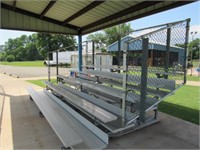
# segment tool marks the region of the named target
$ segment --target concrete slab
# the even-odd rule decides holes
[[[191,123],[160,112],[159,113],[159,117],[160,121],[156,124],[147,127],[128,134],[118,138],[111,139],[109,144],[107,148],[110,149],[199,149],[199,126]]]
[[[4,150],[5,149],[60,149],[61,143],[56,135],[53,131],[48,123],[45,118],[40,118],[38,114],[39,111],[37,107],[34,102],[29,100],[29,96],[25,89],[28,86],[32,86],[34,89],[41,90],[43,89],[19,79],[11,77],[6,75],[0,74],[0,85],[4,88],[5,92],[5,98],[3,108],[3,113],[1,127],[1,138],[0,149]],[[183,120],[167,115],[163,113],[159,113],[160,122],[151,126],[145,128],[123,136],[118,138],[111,139],[109,144],[107,148],[110,149],[177,149],[199,149],[199,126]],[[1,90],[0,95],[2,95]]]
[[[38,90],[43,90],[39,87],[26,82],[6,75],[0,74],[0,85],[4,88],[5,92],[5,98],[3,107],[3,111],[1,127],[1,138],[0,149],[4,150],[5,149],[59,149],[62,144],[48,123],[45,118],[39,118],[39,110],[33,101],[30,101],[28,94],[25,89],[27,86],[31,86]]]
[[[18,76],[19,78],[23,78],[40,77],[46,77],[47,79],[48,75],[48,67],[28,67],[12,66],[0,65],[0,73],[6,73],[8,75],[13,74],[11,75]],[[59,74],[64,75],[69,75],[69,68],[61,67],[59,67]],[[50,67],[51,76],[56,76],[56,67]]]

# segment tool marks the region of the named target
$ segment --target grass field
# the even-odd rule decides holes
[[[199,113],[200,107],[199,109],[200,104],[199,99],[199,87],[191,86],[183,86],[175,92],[175,94],[169,97],[159,104],[159,111],[163,112],[168,114],[196,124],[199,124]]]
[[[45,67],[45,64],[44,66],[43,61],[21,61],[7,62],[3,61],[5,62],[0,61],[0,65],[4,65],[15,66],[30,67]]]
[[[200,64],[199,60],[193,60],[193,66],[195,67],[199,67],[199,63]]]
[[[200,77],[196,76],[193,76],[187,75],[187,81],[199,81],[200,83]]]
[[[47,81],[49,79],[42,79],[38,80],[27,80],[27,82],[40,86],[44,88],[45,88],[45,84],[41,81]],[[51,79],[51,82],[56,82],[56,79]]]

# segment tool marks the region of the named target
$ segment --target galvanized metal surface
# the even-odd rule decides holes
[[[1,8],[1,28],[3,29],[7,29],[24,30],[28,31],[45,32],[60,33],[64,33],[73,34],[71,35],[77,34],[77,31],[74,30],[67,27],[66,27],[56,24],[42,20],[23,14],[11,11],[12,10],[7,10],[3,8]]]
[[[98,93],[105,93],[105,94],[113,96],[113,98],[115,97],[120,98],[124,97],[123,96],[124,91],[121,89],[119,89],[103,85],[94,83],[94,82],[87,81],[82,79],[74,78],[67,78],[69,79],[65,79],[62,81],[71,85],[81,85],[83,89],[85,87],[97,92]],[[135,102],[139,101],[140,97],[140,95],[134,93],[129,92],[126,96],[126,100],[134,103]]]
[[[188,59],[187,61],[188,55],[188,46],[189,36],[190,22],[192,20],[188,19],[187,22],[186,26],[185,41],[185,47],[184,62],[184,84],[186,84],[187,72],[187,65]]]
[[[79,71],[82,71],[82,35],[79,35],[78,38],[78,57],[79,55],[78,60],[78,65]]]
[[[59,86],[68,91],[77,95],[78,96],[84,98],[82,99],[86,99],[90,102],[102,108],[103,108],[108,111],[116,115],[120,116],[121,114],[121,109],[115,106],[103,101],[103,100],[95,98],[95,97],[89,95],[79,91],[75,90],[74,89],[62,84],[59,84]]]
[[[49,91],[45,90],[44,92],[50,97],[64,109],[72,116],[76,119],[77,119],[79,123],[76,124],[78,124],[80,123],[85,126],[86,129],[87,127],[87,130],[83,130],[80,128],[76,130],[78,130],[81,132],[77,132],[83,136],[83,140],[85,141],[87,145],[90,145],[90,148],[94,148],[94,146],[99,146],[99,144],[103,145],[98,148],[103,147],[101,148],[105,147],[105,144],[108,144],[108,135],[97,127],[82,116],[77,112],[63,102],[59,99],[53,95]],[[86,136],[88,133],[87,134],[84,132],[88,130],[91,131],[93,135]],[[97,142],[99,140],[93,136],[95,135],[99,138],[104,142],[104,145],[101,141]],[[78,145],[77,147],[79,147]],[[90,138],[91,137],[93,138]]]
[[[50,98],[43,92],[37,92],[32,89],[33,88],[29,88],[27,89],[33,99],[39,108],[40,110],[48,121],[51,126],[64,145],[66,147],[70,147],[74,145],[78,144],[82,142],[82,140],[76,132],[68,125],[67,121],[68,119],[63,110],[64,109],[60,109],[60,106],[54,102],[48,99]]]
[[[139,107],[140,114],[139,118],[141,122],[145,122],[146,118],[145,117],[145,107],[147,99],[147,82],[148,82],[147,80],[148,76],[147,78],[148,72],[147,74],[148,70],[148,53],[149,53],[148,49],[149,39],[147,38],[143,38],[142,45],[143,49],[142,54],[142,64],[141,81],[140,100],[140,109]]]
[[[150,78],[146,79],[148,80],[147,82],[148,86],[156,87],[159,88],[163,88],[167,89],[174,90],[175,86],[175,82],[174,80],[170,80],[158,78]],[[83,72],[84,73],[91,74],[93,75],[102,77],[115,80],[122,81],[123,77],[123,74],[108,72],[99,71],[95,70],[88,70],[84,69]],[[127,75],[127,82],[133,82],[131,83],[141,84],[141,78],[140,76],[132,75]]]
[[[86,100],[75,95],[70,92],[69,92],[65,90],[60,87],[56,86],[49,82],[45,81],[44,82],[45,84],[54,91],[61,95],[69,100],[69,102],[77,107],[78,107],[91,115],[105,123],[108,122],[112,121],[117,119],[117,116],[114,115],[105,110],[100,108],[100,107],[94,105]]]
[[[87,11],[81,15],[69,21],[68,25],[77,31],[73,32],[64,26],[65,19],[66,20],[92,3],[93,1],[89,0],[85,1],[69,1],[57,0],[53,6],[46,12],[44,16],[40,18],[41,14],[50,2],[48,0],[36,1],[17,1],[14,8],[13,6],[14,1],[14,0],[9,2],[4,0],[0,2],[6,5],[6,9],[12,11],[14,16],[16,16],[17,12],[15,12],[15,8],[17,8],[22,10],[19,11],[21,15],[22,14],[25,19],[23,21],[29,19],[31,23],[24,26],[19,26],[19,23],[13,22],[12,29],[25,30],[32,31],[36,31],[60,33],[76,34],[76,35],[80,34],[85,34],[109,27],[115,25],[129,21],[133,20],[149,15],[160,12],[183,5],[193,2],[191,1],[185,2],[177,1],[159,1],[155,2],[145,1],[147,2],[141,1],[106,1],[94,8],[91,8],[87,13]],[[5,26],[2,27],[6,29],[11,29],[11,24],[5,23],[5,19],[1,20]],[[45,25],[43,22],[44,17],[45,17],[47,21]],[[37,25],[41,28],[35,26],[34,21],[37,21]],[[34,18],[39,18],[35,20],[29,16],[34,16]],[[31,12],[26,14],[26,11]],[[49,30],[46,28],[50,28],[51,25],[51,29]],[[52,21],[52,24],[48,23]],[[57,25],[59,26],[53,29]],[[64,28],[62,30],[58,28]],[[13,10],[10,8],[13,7],[13,8]],[[14,19],[13,17],[10,19]]]
[[[46,15],[45,16],[61,21],[63,21],[68,18],[74,14],[79,10],[83,8],[91,2],[89,1],[62,1],[64,0],[60,1],[58,0],[55,4],[51,9],[51,11],[48,11]]]
[[[37,14],[40,14],[48,4],[50,2],[46,1],[43,0],[41,1],[40,2],[39,4],[37,0],[33,0],[31,1],[17,1],[16,3],[16,7],[29,11],[31,10],[31,12],[33,12]]]

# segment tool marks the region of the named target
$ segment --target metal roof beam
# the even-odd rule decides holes
[[[86,27],[81,28],[84,30],[85,30],[98,25],[101,24],[102,24],[115,19],[131,13],[135,11],[141,10],[142,9],[153,5],[163,2],[161,1],[144,1],[146,2],[142,2],[136,5],[130,7],[126,9],[114,14],[109,16],[97,21],[85,26]]]
[[[46,7],[42,12],[40,15],[40,18],[43,18],[44,16],[51,8],[56,2],[58,0],[53,0],[55,1],[50,1],[48,5]]]
[[[83,31],[85,35],[86,34],[99,30],[104,29],[108,27],[109,27],[123,23],[130,21],[131,21],[141,18],[151,15],[164,11],[178,7],[194,2],[195,1],[177,1],[177,2],[163,7],[161,8],[155,9],[151,11],[146,12],[133,17],[129,18],[116,22],[100,27],[97,29],[87,32],[85,32],[84,31],[85,26],[84,28],[83,26],[82,31],[82,33]]]
[[[1,8],[7,9],[7,10],[15,11],[15,12],[19,13],[32,17],[39,19],[40,19],[40,16],[40,14],[36,14],[22,9],[16,7],[15,10],[13,10],[13,6],[8,5],[3,3],[1,3]],[[46,17],[45,17],[41,18],[41,20],[42,20],[55,24],[63,26],[63,23],[57,20]],[[65,27],[67,27],[71,29],[73,29],[77,31],[78,30],[80,30],[80,28],[76,26],[68,24],[66,24]]]
[[[89,11],[96,7],[105,2],[105,0],[101,1],[95,1],[91,3],[76,13],[68,18],[64,21],[63,20],[63,25],[65,25],[69,22],[84,14]]]
[[[13,10],[15,10],[17,0],[14,0],[13,5]]]

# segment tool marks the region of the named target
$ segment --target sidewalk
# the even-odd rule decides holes
[[[0,85],[4,88],[5,92],[5,98],[3,107],[3,111],[1,128],[1,132],[0,149],[2,150],[9,149],[7,150],[18,149],[59,149],[62,144],[48,123],[45,118],[39,118],[39,110],[33,101],[30,101],[29,96],[25,88],[31,86],[37,90],[42,90],[42,88],[38,86],[29,83],[16,78],[11,77],[6,75],[0,74]]]
[[[199,82],[195,81],[188,81],[187,80],[186,85],[195,86],[199,86],[200,88],[200,80]]]

